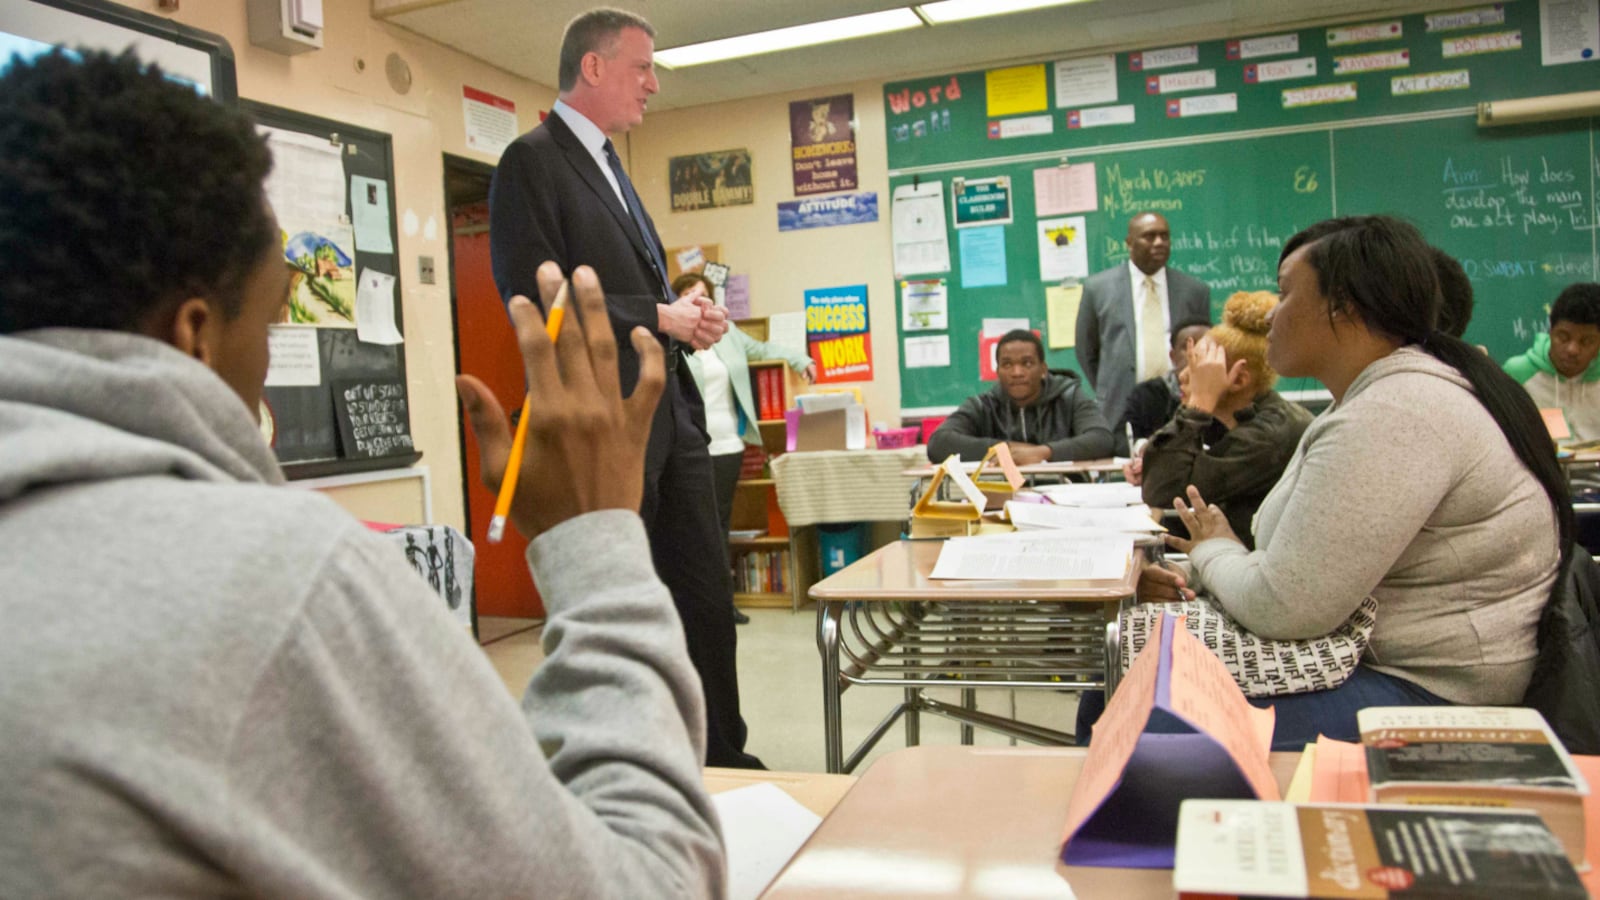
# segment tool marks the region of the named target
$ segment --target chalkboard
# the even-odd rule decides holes
[[[314,330],[320,383],[297,386],[267,386],[262,393],[272,422],[272,446],[288,478],[318,477],[343,472],[411,465],[421,456],[410,446],[409,419],[403,421],[405,440],[355,437],[348,412],[336,386],[356,382],[397,387],[400,393],[397,407],[403,415],[408,406],[405,395],[405,355],[403,343],[383,344],[360,341],[354,327],[319,327]],[[339,147],[345,182],[355,175],[387,184],[390,252],[375,252],[358,244],[354,248],[354,271],[399,276],[397,246],[394,181],[391,140],[386,134],[250,101],[240,103],[260,124],[317,137]],[[397,282],[394,310],[396,327],[404,331]],[[350,219],[350,198],[346,197],[346,219]]]
[[[1495,95],[1525,96],[1591,89],[1600,63],[1541,67],[1536,3],[1504,5],[1504,23],[1431,34],[1424,16],[1398,17],[1404,38],[1352,47],[1328,47],[1328,28],[1292,32],[1300,47],[1294,58],[1315,57],[1319,78],[1244,85],[1242,60],[1227,60],[1229,41],[1198,44],[1198,68],[1214,68],[1218,90],[1237,94],[1238,113],[1169,119],[1162,105],[1173,97],[1146,94],[1145,77],[1197,67],[1130,72],[1128,54],[1115,54],[1119,103],[1135,106],[1135,125],[1069,129],[1054,102],[1055,84],[1046,78],[1055,130],[1047,135],[996,139],[986,112],[985,72],[966,73],[885,85],[892,187],[942,181],[948,220],[952,180],[1010,176],[1014,221],[1002,227],[1007,275],[1004,285],[964,288],[959,234],[949,221],[950,271],[905,275],[907,279],[945,278],[949,287],[948,330],[901,332],[905,338],[944,334],[950,341],[950,366],[908,368],[901,353],[902,407],[913,413],[950,407],[985,387],[978,380],[979,337],[984,318],[1027,318],[1035,329],[1048,330],[1045,289],[1060,282],[1041,273],[1034,172],[1070,163],[1094,165],[1096,208],[1083,214],[1089,273],[1126,262],[1126,220],[1141,209],[1161,211],[1173,227],[1171,266],[1205,280],[1213,287],[1213,317],[1234,290],[1276,289],[1276,260],[1284,238],[1328,216],[1385,212],[1416,222],[1432,242],[1461,259],[1477,292],[1477,309],[1467,339],[1486,345],[1497,360],[1521,351],[1546,321],[1544,308],[1568,282],[1596,279],[1596,121],[1584,119],[1524,127],[1477,128],[1469,102]],[[1442,70],[1465,71],[1468,89],[1392,97],[1389,79]],[[1288,109],[1282,104],[1284,88],[1346,82],[1355,84],[1358,101]],[[1501,35],[1518,31],[1521,50],[1444,59],[1440,45],[1445,38]],[[1336,56],[1404,50],[1410,59],[1406,69],[1332,76]],[[1047,352],[1052,367],[1078,368],[1070,348]],[[1284,380],[1282,390],[1315,389],[1315,382]],[[924,124],[901,140],[899,127],[919,120]]]
[[[1357,117],[1404,116],[1468,107],[1480,101],[1593,90],[1600,77],[1600,62],[1541,66],[1538,2],[1523,1],[1478,7],[1498,6],[1503,22],[1437,29],[1462,22],[1436,19],[1436,30],[1428,31],[1431,14],[1371,17],[1347,24],[1400,23],[1399,37],[1330,45],[1329,32],[1342,26],[1286,30],[1245,40],[1293,39],[1294,50],[1283,48],[1248,57],[1227,39],[1195,43],[1196,63],[1163,67],[1154,60],[1135,69],[1133,52],[1115,53],[1116,98],[1094,106],[1073,104],[1058,106],[1055,62],[1043,63],[1046,103],[1041,109],[1003,115],[989,115],[985,69],[885,84],[885,121],[890,175],[917,168],[1086,147],[1341,122]],[[1238,107],[1235,113],[1171,117],[1167,108],[1171,101],[1221,93],[1234,94]],[[1347,102],[1324,102],[1285,108],[1282,90],[1353,83],[1355,99]],[[1465,87],[1394,95],[1391,78],[1466,71]],[[1445,41],[1513,33],[1519,38],[1520,50],[1445,56]],[[1069,128],[1071,112],[1118,105],[1133,106],[1132,124]],[[1314,59],[1314,76],[1247,81],[1250,66]],[[1215,87],[1150,93],[1149,78],[1208,71],[1214,72]],[[1339,73],[1341,59],[1389,52],[1404,52],[1405,66]],[[1051,132],[999,138],[991,126],[1042,115],[1049,117]],[[1346,60],[1343,65],[1384,66],[1385,60]]]
[[[403,379],[392,378],[362,379],[342,379],[332,382],[334,406],[342,446],[347,457],[360,459],[370,459],[410,454],[414,449],[410,428],[407,392]]]

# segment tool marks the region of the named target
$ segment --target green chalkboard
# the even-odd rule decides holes
[[[1045,102],[1032,109],[991,116],[985,70],[886,83],[884,104],[890,174],[919,167],[1098,146],[1344,121],[1358,117],[1401,116],[1470,106],[1480,101],[1591,90],[1600,79],[1600,62],[1541,66],[1538,2],[1522,1],[1496,5],[1503,20],[1470,27],[1444,27],[1461,23],[1435,19],[1436,30],[1429,31],[1429,15],[1377,16],[1348,24],[1400,23],[1399,37],[1330,45],[1329,31],[1347,26],[1287,30],[1253,39],[1292,38],[1294,47],[1247,58],[1229,46],[1237,41],[1217,40],[1194,43],[1196,63],[1134,69],[1135,52],[1114,53],[1116,98],[1093,105],[1059,104],[1056,62],[1041,63]],[[1283,91],[1338,84],[1354,85],[1354,100],[1286,107]],[[1167,108],[1174,101],[1220,94],[1234,95],[1237,112],[1194,116],[1171,116]],[[1465,72],[1465,86],[1395,95],[1394,78]],[[1091,127],[1070,127],[1070,114],[1081,109],[1132,106],[1132,123]],[[1150,78],[1212,71],[1216,85],[1151,93]],[[1479,52],[1498,45],[1498,35],[1515,34],[1520,49],[1446,56],[1446,42],[1477,38]],[[1261,81],[1262,66],[1311,59],[1315,74]],[[1050,133],[996,138],[1014,123],[1046,116]],[[1404,67],[1364,68],[1399,63],[1375,55],[1404,52]],[[1362,66],[1364,71],[1340,71],[1341,67]],[[1458,77],[1433,84],[1458,84]]]
[[[1173,251],[1169,265],[1207,281],[1213,288],[1215,315],[1231,291],[1272,287],[1276,280],[1276,258],[1284,238],[1331,213],[1330,144],[1326,132],[1125,152],[1096,163],[1100,211],[1084,214],[1089,272],[1126,262],[1126,221],[1133,210],[1160,208],[1172,225]],[[949,311],[950,367],[902,369],[902,406],[915,409],[955,404],[976,390],[982,319],[1027,317],[1040,330],[1047,328],[1045,294],[1047,283],[1040,271],[1033,176],[1040,163],[994,166],[975,165],[962,173],[971,179],[1009,174],[1013,185],[1015,224],[1004,227],[1008,281],[1003,285],[964,289],[959,237],[952,231]],[[1048,353],[1050,365],[1076,368],[1075,356],[1068,349]],[[1243,190],[1228,173],[1251,172]],[[912,176],[894,180],[910,184]]]
[[[1575,281],[1597,281],[1596,185],[1600,183],[1600,158],[1595,152],[1600,120],[1590,119],[1518,128],[1478,129],[1470,118],[1335,132],[1339,213],[1389,212],[1410,218],[1435,244],[1458,258],[1474,285],[1476,309],[1465,337],[1486,347],[1497,361],[1526,349],[1533,334],[1548,327],[1547,307],[1563,287]]]
[[[942,182],[948,219],[953,179],[1011,178],[1014,219],[1002,228],[1006,275],[1003,284],[964,288],[961,235],[949,222],[950,271],[904,274],[905,279],[946,278],[949,286],[947,330],[902,332],[902,337],[948,336],[950,366],[901,368],[902,407],[913,412],[952,406],[979,389],[979,339],[985,319],[1026,317],[1041,333],[1049,330],[1045,289],[1060,282],[1042,273],[1034,172],[1067,163],[1094,166],[1095,208],[1082,214],[1089,273],[1126,262],[1126,221],[1139,210],[1161,211],[1170,221],[1174,245],[1170,264],[1211,284],[1214,318],[1234,290],[1275,289],[1277,256],[1285,237],[1333,214],[1395,213],[1418,224],[1431,241],[1462,260],[1479,298],[1468,336],[1499,360],[1522,350],[1546,322],[1544,309],[1564,284],[1597,278],[1596,120],[1582,119],[1536,126],[1479,129],[1472,114],[1472,101],[1591,90],[1600,63],[1541,66],[1537,3],[1511,3],[1500,8],[1504,22],[1430,33],[1425,16],[1400,17],[1402,38],[1330,48],[1328,28],[1292,32],[1299,52],[1253,60],[1229,59],[1229,41],[1197,44],[1195,65],[1140,73],[1129,70],[1129,54],[1115,54],[1119,104],[1134,106],[1134,124],[1068,129],[1055,102],[1055,82],[1047,77],[1052,134],[993,138],[982,71],[885,85],[891,189]],[[1146,93],[1146,77],[1214,67],[1218,91],[1237,94],[1237,114],[1168,118],[1163,107],[1175,97]],[[1319,77],[1245,85],[1244,65],[1313,57]],[[1354,83],[1355,101],[1286,109],[1285,88]],[[1465,89],[1400,96],[1392,93],[1391,78],[1464,71]],[[1404,51],[1407,68],[1334,76],[1337,57]],[[1520,49],[1444,59],[1444,40],[1479,37],[1494,43],[1512,32]],[[1078,368],[1071,349],[1050,349],[1052,367]],[[1284,381],[1283,390],[1315,389],[1317,384]]]

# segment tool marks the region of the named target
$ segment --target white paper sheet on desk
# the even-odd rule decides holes
[[[1145,506],[1104,509],[1068,507],[1045,504],[1008,501],[1004,506],[1012,524],[1020,530],[1075,528],[1101,529],[1114,532],[1150,533],[1165,531],[1163,526],[1151,518]]]
[[[721,823],[726,845],[729,876],[728,900],[754,900],[773,880],[820,824],[822,819],[772,783],[760,783],[712,795]]]
[[[1111,508],[1144,505],[1140,487],[1124,482],[1050,485],[1037,487],[1037,491],[1047,497],[1054,505],[1092,508]]]
[[[951,539],[945,542],[931,576],[935,579],[973,580],[1092,580],[1121,578],[1126,572],[1132,555],[1134,535],[1075,530],[1071,532],[1030,532]]]

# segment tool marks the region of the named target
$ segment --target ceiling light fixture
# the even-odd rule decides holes
[[[921,27],[925,24],[911,8],[907,7],[823,21],[660,50],[654,52],[654,63],[669,69],[675,69],[744,57]]]
[[[1085,0],[938,0],[938,2],[923,3],[912,7],[929,23],[935,25],[982,17],[1001,15],[1075,3]]]

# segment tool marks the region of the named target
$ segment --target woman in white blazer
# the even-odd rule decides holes
[[[762,446],[748,365],[751,360],[781,359],[810,382],[815,376],[814,364],[804,353],[756,340],[737,327],[731,327],[722,338],[708,350],[701,350],[687,356],[686,361],[704,402],[710,454],[712,458],[716,501],[722,529],[725,535],[729,528],[734,493],[741,469],[746,445]],[[673,291],[680,298],[714,297],[714,286],[701,273],[685,273],[673,282]],[[748,619],[736,609],[734,618],[742,624]]]

